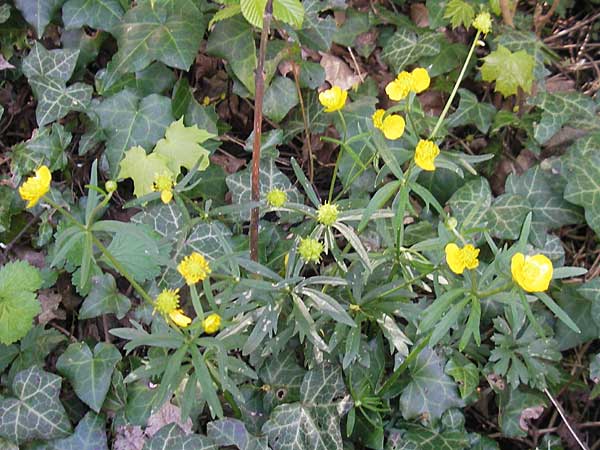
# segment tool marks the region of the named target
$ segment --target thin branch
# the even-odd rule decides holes
[[[511,8],[510,4],[510,0],[499,0],[500,7],[504,23],[509,26],[514,28],[514,24],[513,20],[517,5],[517,0],[515,2],[514,8]]]
[[[561,0],[554,0],[550,8],[546,14],[542,15],[542,11],[543,7],[542,5],[538,3],[535,8],[534,15],[534,20],[535,34],[539,37],[544,26],[551,18],[555,12]]]
[[[554,406],[561,417],[563,421],[569,432],[582,450],[589,450],[589,448],[581,441],[579,437],[574,430],[557,400],[550,393],[546,387],[544,391]]]

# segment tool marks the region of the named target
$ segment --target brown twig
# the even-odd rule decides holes
[[[270,24],[272,16],[272,0],[268,0],[265,9],[263,16],[263,26],[261,34],[257,67],[255,74],[255,97],[254,120],[254,137],[252,159],[251,200],[258,202],[260,200],[259,179],[260,158],[262,126],[264,87],[265,81],[264,64]],[[251,212],[250,231],[250,256],[252,260],[258,261],[259,207],[254,207]]]
[[[499,0],[500,7],[504,23],[509,26],[514,28],[514,24],[513,20],[517,5],[518,1],[519,0],[515,0],[515,5],[511,9],[510,0]]]
[[[554,0],[550,8],[546,14],[542,14],[543,8],[542,4],[538,3],[535,8],[534,13],[534,24],[535,32],[538,37],[540,36],[544,26],[551,18],[556,10],[561,0]]]

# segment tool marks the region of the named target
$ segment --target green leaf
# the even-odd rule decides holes
[[[300,390],[304,376],[306,372],[297,362],[293,352],[282,352],[275,356],[271,357],[261,369],[260,373],[260,377],[263,382],[271,388],[265,392],[263,401],[269,409],[278,404],[296,402],[300,400]]]
[[[513,53],[504,46],[499,45],[497,49],[482,59],[485,61],[481,68],[482,77],[484,81],[492,82],[496,81],[495,91],[500,93],[505,97],[512,95],[516,95],[519,87],[530,94],[533,81],[534,58],[523,50]]]
[[[488,221],[490,233],[496,238],[514,240],[518,239],[524,219],[531,210],[531,205],[525,197],[513,194],[503,194],[495,199],[494,202],[486,214],[486,220]]]
[[[28,79],[37,76],[51,78],[67,82],[71,77],[75,69],[77,60],[79,56],[79,50],[67,49],[62,49],[48,50],[40,43],[36,41],[28,54],[23,60],[23,64],[22,69],[23,73]]]
[[[174,201],[164,205],[163,202],[149,205],[139,213],[132,217],[131,221],[135,223],[141,223],[149,225],[156,232],[162,237],[174,240],[178,240],[183,230],[183,214],[180,208]]]
[[[288,24],[296,28],[301,28],[304,20],[304,8],[300,0],[273,0],[273,14],[275,19]]]
[[[527,432],[520,427],[522,413],[525,409],[532,408],[537,408],[541,407],[541,413],[546,405],[546,399],[542,395],[532,392],[525,392],[517,389],[507,392],[508,401],[502,401],[499,408],[500,412],[498,419],[503,435],[510,437],[523,437],[527,436]]]
[[[112,178],[117,175],[120,162],[126,151],[135,146],[150,148],[154,146],[157,141],[164,136],[165,131],[172,122],[170,99],[155,94],[142,98],[138,97],[133,91],[125,90],[103,101],[95,110],[99,118],[101,126],[108,136],[105,152]],[[150,192],[147,188],[147,183],[151,183],[155,180],[152,173],[152,180],[146,180],[146,189],[141,189],[146,193]]]
[[[402,436],[402,442],[406,445],[400,448],[413,448],[421,450],[458,450],[468,448],[468,443],[467,435],[464,431],[444,430],[436,430],[423,427],[417,424],[407,424],[401,425],[405,431]]]
[[[458,359],[449,359],[446,365],[445,370],[455,381],[458,385],[463,400],[473,393],[479,384],[479,371],[476,365],[467,360],[465,363],[461,363]]]
[[[444,19],[449,19],[453,29],[457,28],[462,25],[466,28],[469,28],[475,16],[475,12],[472,6],[464,0],[450,0],[446,6],[444,14]]]
[[[64,83],[52,78],[42,77],[35,76],[29,79],[29,83],[38,102],[36,109],[36,118],[37,122],[40,127],[52,122],[63,117],[71,111],[85,111],[90,102],[93,89],[89,85],[82,83],[76,83],[67,87]]]
[[[111,31],[120,22],[124,12],[121,3],[117,0],[67,0],[63,7],[63,14],[62,18],[66,29],[75,29],[86,25],[90,27],[107,31]]]
[[[404,69],[409,65],[414,63],[427,56],[433,56],[439,53],[440,49],[439,36],[435,33],[426,33],[419,35],[408,29],[404,28],[397,31],[388,41],[385,45],[382,52],[382,58],[392,67],[394,72],[398,73]]]
[[[578,327],[564,310],[558,306],[550,296],[543,292],[539,292],[535,294],[554,314],[554,315],[573,331],[577,333],[581,333],[581,331]]]
[[[92,351],[84,342],[71,344],[63,354],[57,360],[57,370],[69,380],[79,398],[96,412],[100,411],[110,385],[113,371],[117,364],[121,359],[121,355],[113,344],[98,343]]]
[[[281,122],[291,109],[295,107],[299,102],[296,87],[294,81],[286,77],[277,76],[274,79],[266,90],[264,98],[264,113],[268,118],[277,123]]]
[[[254,33],[252,27],[242,16],[238,15],[217,23],[208,38],[206,50],[208,54],[225,59],[229,64],[234,74],[242,83],[250,93],[254,93],[254,72],[257,64],[256,51],[254,40]]]
[[[215,442],[217,446],[223,447],[234,446],[240,450],[269,450],[267,443],[267,438],[264,436],[260,437],[256,437],[250,434],[246,429],[244,422],[230,418],[226,418],[217,421],[209,422],[207,426],[207,435]]]
[[[0,343],[8,345],[24,337],[31,329],[34,317],[41,312],[41,307],[35,293],[42,285],[42,281],[39,270],[24,261],[9,262],[0,269]]]
[[[497,36],[494,40],[496,43],[505,47],[512,52],[523,50],[532,55],[535,61],[534,74],[536,79],[541,81],[548,76],[551,72],[547,70],[545,65],[559,60],[559,57],[549,49],[535,33],[529,31],[525,31],[509,28],[505,28]]]
[[[262,28],[263,21],[263,17],[267,1],[265,0],[240,0],[241,12],[245,19],[252,25],[258,28]]]
[[[155,146],[154,153],[163,157],[167,162],[169,168],[173,174],[179,174],[181,167],[185,167],[189,171],[201,160],[197,170],[201,171],[207,168],[209,164],[209,151],[202,147],[200,144],[215,136],[205,130],[201,130],[195,125],[187,127],[183,124],[183,117],[176,121],[170,124],[165,133],[165,138],[159,140]]]
[[[106,273],[99,276],[92,277],[92,285],[91,290],[81,306],[79,313],[79,319],[88,319],[111,313],[116,315],[117,319],[122,319],[129,310],[131,306],[130,299],[118,291],[114,277],[110,273]]]
[[[262,430],[267,436],[270,447],[274,450],[343,450],[342,439],[339,426],[340,418],[348,411],[352,404],[349,396],[345,394],[345,387],[340,368],[325,365],[321,365],[305,374],[301,387],[301,401],[297,403],[285,404],[278,406],[273,410],[269,419],[264,425]]]
[[[73,435],[67,438],[52,442],[53,450],[108,450],[105,419],[103,415],[97,415],[92,412],[88,412],[77,426]]]
[[[304,18],[301,30],[298,31],[298,36],[302,45],[306,46],[316,51],[328,52],[331,47],[334,35],[337,29],[335,21],[329,14],[322,18],[320,13],[329,8],[329,2],[322,0],[303,0],[304,12]]]
[[[400,409],[404,418],[408,420],[420,417],[432,422],[440,418],[445,411],[453,407],[460,407],[464,404],[458,394],[456,385],[443,371],[444,362],[431,347],[425,347],[414,361],[409,365],[410,377],[410,382],[403,391],[400,400]]]
[[[476,95],[466,89],[459,89],[460,99],[459,105],[455,112],[448,117],[446,125],[450,128],[467,125],[475,125],[480,132],[487,133],[491,125],[492,119],[496,112],[494,106],[488,103],[482,102],[477,99]]]
[[[448,202],[452,210],[453,215],[458,221],[459,229],[464,230],[486,226],[486,214],[491,204],[491,190],[488,180],[482,177],[476,179],[465,184],[454,193]]]
[[[0,436],[18,444],[36,439],[45,440],[67,437],[71,432],[71,427],[65,411],[59,399],[61,383],[62,379],[58,376],[44,371],[37,367],[32,367],[18,373],[12,383],[12,392],[14,396],[4,398],[0,403]]]
[[[139,146],[135,146],[125,152],[125,156],[120,163],[119,179],[130,178],[134,181],[134,195],[139,198],[152,192],[156,175],[166,174],[173,175],[168,166],[169,160],[163,156],[154,152],[147,156],[145,149]]]
[[[196,434],[186,434],[175,422],[164,426],[144,445],[143,450],[218,450],[218,447],[208,438],[204,436]]]
[[[23,16],[34,28],[38,37],[41,38],[47,25],[59,9],[65,0],[15,0],[14,2],[16,7],[20,10]]]

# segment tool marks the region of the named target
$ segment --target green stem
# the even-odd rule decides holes
[[[339,164],[341,157],[343,149],[343,145],[341,145],[337,156],[331,181],[330,186],[328,198],[328,202],[331,203],[333,197],[333,193],[338,172],[339,168]],[[347,126],[342,112],[338,109],[338,114],[340,118],[344,132],[342,140],[345,144],[347,136]]]
[[[204,319],[204,313],[198,294],[195,284],[192,284],[189,286],[192,300],[192,303],[196,313],[196,315],[200,321],[201,323]]]
[[[488,291],[481,292],[476,294],[476,295],[479,299],[483,299],[494,295],[505,291],[512,287],[513,284],[512,281],[505,284],[498,288]]]
[[[464,76],[469,63],[471,58],[473,54],[481,33],[482,32],[478,31],[477,32],[470,49],[464,64],[462,68],[458,78],[441,114],[430,136],[430,140],[433,140],[447,114],[457,92],[461,82]]]

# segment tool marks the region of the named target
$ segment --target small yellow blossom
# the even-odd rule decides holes
[[[394,140],[398,139],[403,135],[405,128],[405,121],[403,117],[399,115],[393,114],[388,116],[383,120],[382,129],[385,137],[390,140]]]
[[[211,273],[211,269],[204,256],[197,252],[194,252],[187,256],[181,261],[177,267],[178,272],[182,275],[188,285],[195,284],[205,279]]]
[[[191,319],[185,315],[183,311],[179,307],[179,289],[164,289],[157,297],[155,301],[154,308],[155,312],[158,312],[166,318],[170,318],[174,323],[180,327],[185,328],[191,323]]]
[[[169,203],[173,197],[172,191],[174,186],[174,181],[172,176],[169,172],[165,172],[161,174],[155,174],[155,178],[153,188],[153,190],[161,193],[161,199],[164,204]]]
[[[426,69],[422,68],[415,68],[411,73],[411,77],[412,83],[411,88],[414,92],[418,94],[426,90],[430,85],[430,78],[428,73]]]
[[[544,255],[538,254],[531,256],[526,256],[521,253],[516,253],[511,260],[511,271],[514,281],[527,292],[542,292],[548,289],[553,273],[553,266],[551,260]]]
[[[35,171],[35,176],[30,177],[23,183],[19,189],[19,193],[22,199],[28,202],[26,206],[28,208],[35,206],[42,197],[49,191],[51,180],[51,173],[47,166],[44,165]]]
[[[389,83],[386,87],[386,93],[391,100],[396,101],[400,101],[408,96],[412,89],[413,82],[411,74],[403,70],[397,77],[396,79]]]
[[[318,263],[321,257],[321,254],[324,250],[324,245],[316,239],[308,237],[301,239],[298,249],[301,257],[307,262],[311,262]]]
[[[324,106],[324,111],[329,113],[334,111],[341,110],[344,106],[346,102],[347,98],[347,91],[338,86],[333,86],[333,87],[320,93],[319,98],[320,103]]]
[[[325,203],[318,208],[317,215],[317,221],[322,224],[326,226],[330,226],[334,224],[337,220],[339,212],[336,204]]]
[[[415,163],[422,169],[428,171],[435,171],[435,166],[434,162],[436,157],[439,155],[440,151],[438,146],[433,142],[429,140],[425,140],[421,139],[417,145],[415,153]]]
[[[206,334],[213,334],[217,332],[220,328],[221,324],[221,318],[217,313],[212,313],[205,318],[202,323],[203,328]]]
[[[492,28],[492,23],[491,16],[489,12],[483,12],[478,14],[472,22],[472,26],[479,31],[484,35],[488,34]]]
[[[266,196],[266,200],[269,205],[273,207],[277,207],[278,208],[283,206],[287,201],[287,193],[281,189],[275,188],[268,192]]]
[[[445,246],[446,262],[452,271],[457,274],[462,274],[466,268],[470,270],[477,268],[479,264],[478,257],[480,250],[469,244],[465,245],[461,250],[455,243],[450,243]]]
[[[385,110],[383,109],[377,109],[372,116],[373,126],[378,129],[383,129],[383,118],[385,114]]]

